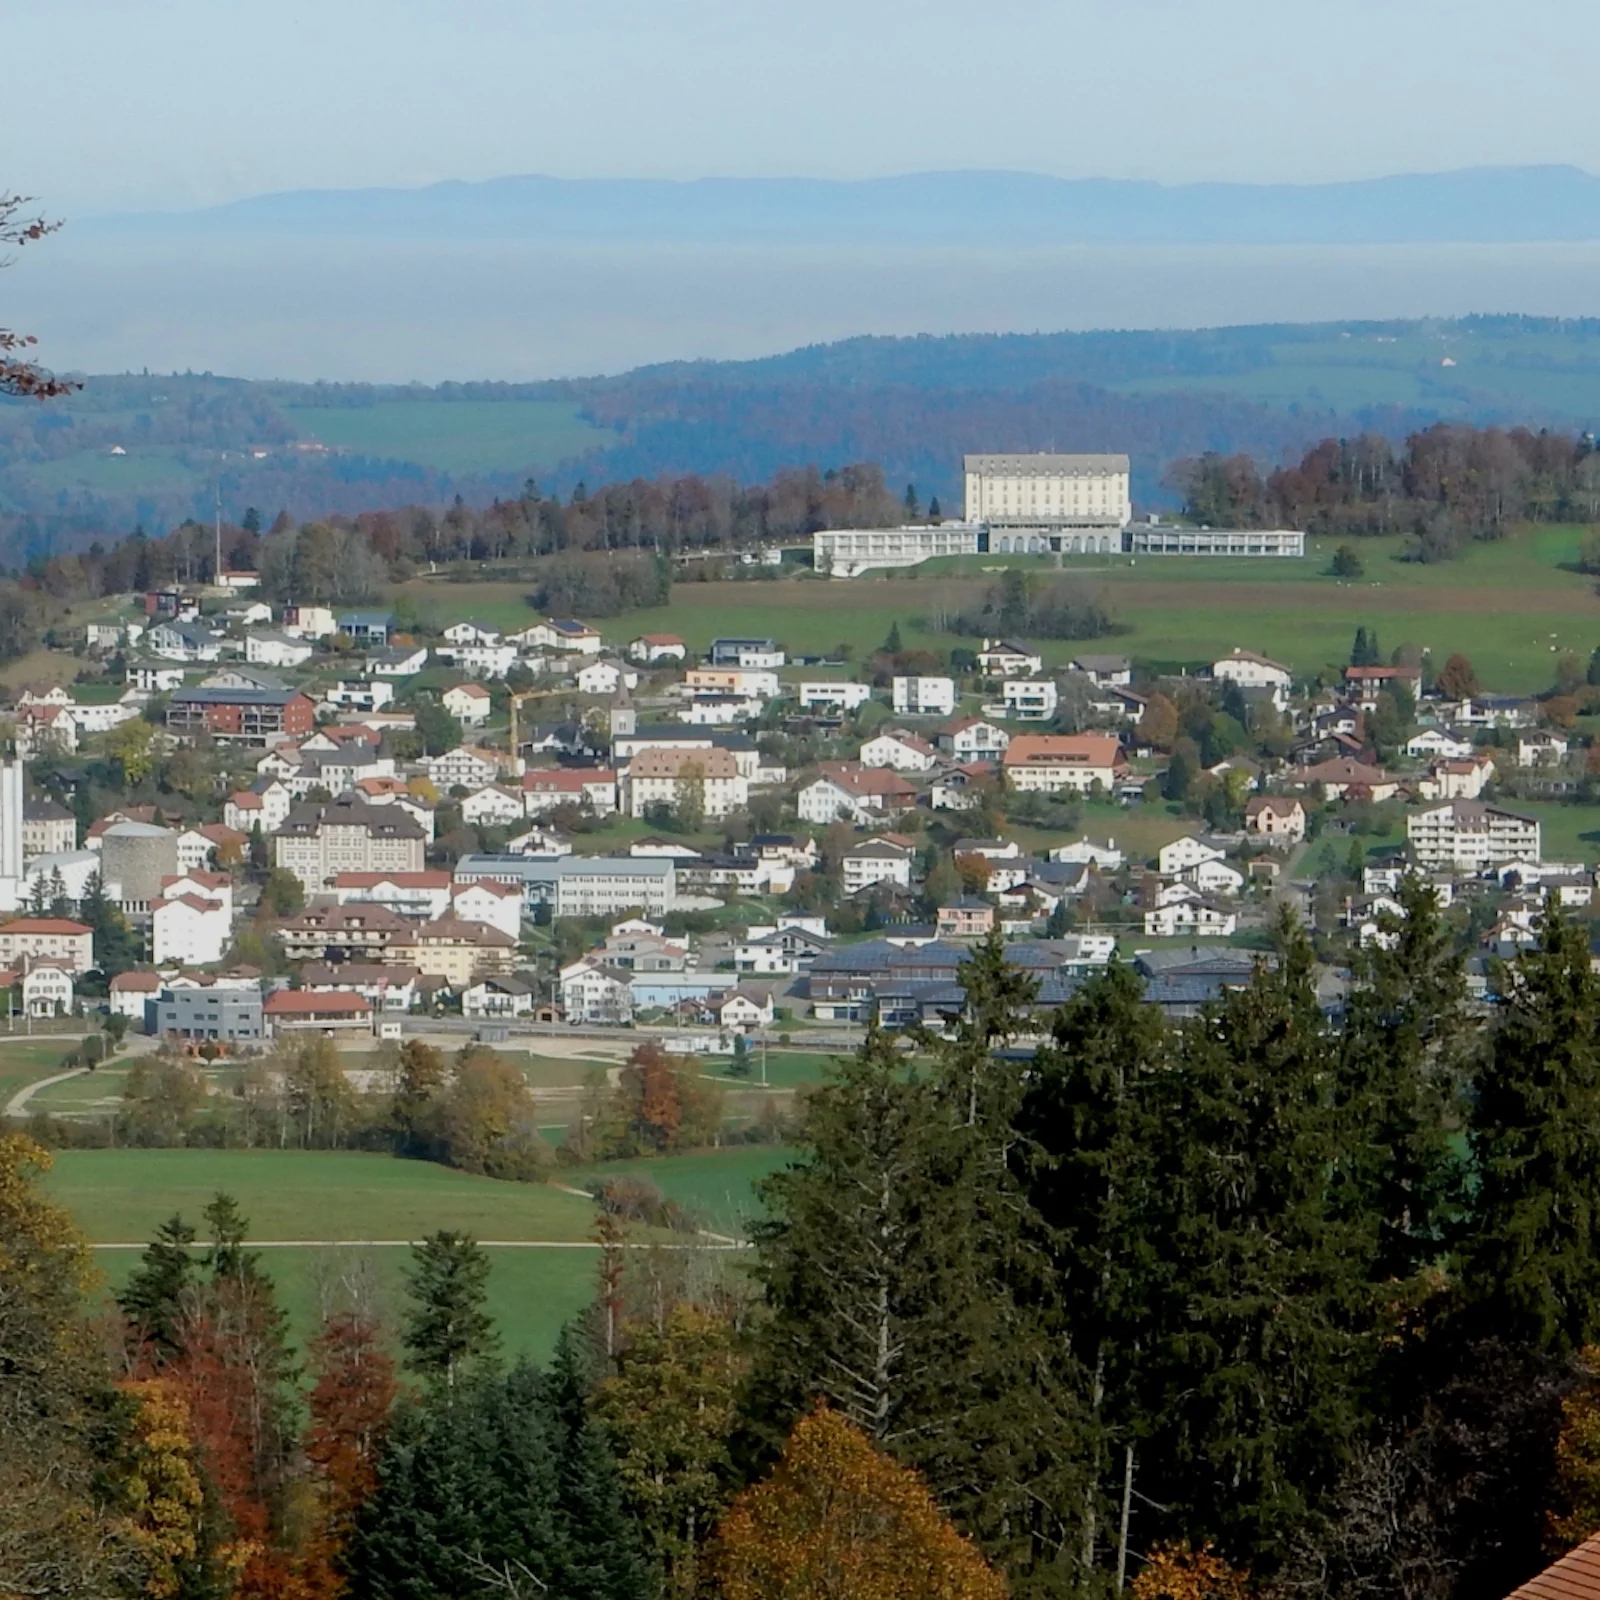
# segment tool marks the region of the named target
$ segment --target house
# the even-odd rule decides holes
[[[93,964],[93,932],[87,925],[68,919],[44,917],[20,917],[0,925],[0,966],[13,969],[26,957],[44,958],[60,962],[72,973],[88,972]]]
[[[514,938],[520,937],[524,903],[524,891],[520,885],[511,885],[488,880],[479,880],[468,884],[453,884],[449,896],[449,914],[462,921],[486,924]]]
[[[1198,836],[1188,835],[1172,841],[1159,849],[1157,856],[1157,870],[1163,877],[1177,877],[1204,862],[1223,859],[1226,852],[1217,846],[1205,843]]]
[[[394,683],[381,679],[352,679],[338,681],[324,692],[324,703],[340,709],[364,713],[381,711],[395,700]]]
[[[953,713],[957,702],[956,685],[951,678],[943,676],[894,676],[891,687],[893,709],[897,715],[936,716],[948,716]]]
[[[70,710],[63,705],[22,705],[16,712],[13,729],[18,759],[28,761],[47,754],[64,755],[76,752],[78,745],[78,729]]]
[[[1143,920],[1143,930],[1146,936],[1170,938],[1182,935],[1202,935],[1210,937],[1229,937],[1237,930],[1237,916],[1234,912],[1198,899],[1188,899],[1146,911]]]
[[[163,1037],[223,1043],[260,1041],[266,1034],[259,980],[248,985],[196,984],[175,980],[161,984],[139,1014],[147,1032]]]
[[[799,684],[798,697],[800,706],[804,709],[823,707],[843,712],[852,711],[869,702],[872,697],[871,685],[839,680],[835,681],[807,681]]]
[[[427,664],[427,649],[417,645],[398,645],[372,650],[365,657],[367,671],[374,676],[389,679],[409,677],[421,672]]]
[[[372,1004],[359,994],[344,991],[320,992],[280,989],[267,996],[262,1005],[263,1024],[269,1036],[278,1036],[286,1033],[312,1031],[326,1033],[371,1031]]]
[[[1091,865],[1105,872],[1116,872],[1122,869],[1125,859],[1124,851],[1115,845],[1114,839],[1110,838],[1102,845],[1086,837],[1048,850],[1048,859],[1055,863],[1075,865]]]
[[[1025,646],[1001,639],[985,639],[977,658],[982,673],[992,677],[1034,676],[1042,671],[1042,657]]]
[[[355,902],[342,904],[328,896],[315,896],[300,913],[281,922],[278,931],[286,959],[293,963],[314,960],[337,962],[361,961],[406,964],[415,962],[415,940],[417,925],[383,904]]]
[[[770,1026],[774,1019],[774,1004],[771,994],[736,988],[714,1003],[714,1011],[717,1023],[723,1029],[730,1032],[746,1033]]]
[[[310,698],[293,689],[197,687],[175,689],[168,703],[165,720],[168,731],[180,737],[204,732],[219,742],[242,744],[265,748],[282,739],[291,739],[312,731],[316,711]]]
[[[977,806],[982,798],[984,784],[998,784],[998,769],[992,763],[979,761],[948,768],[935,779],[929,791],[929,804],[933,810],[965,811]]]
[[[1537,862],[1541,857],[1541,825],[1537,820],[1475,800],[1456,800],[1411,813],[1407,819],[1408,842],[1417,861],[1424,866],[1475,872],[1498,863],[1521,859]]]
[[[1075,657],[1070,664],[1072,669],[1086,676],[1097,689],[1129,687],[1132,682],[1132,669],[1130,660],[1125,656],[1105,654],[1083,654]]]
[[[1414,704],[1421,694],[1421,670],[1417,666],[1348,666],[1344,673],[1345,688],[1351,699],[1365,712],[1375,709],[1381,694],[1399,688],[1407,692]]]
[[[205,869],[215,860],[219,851],[229,856],[236,854],[240,860],[250,840],[245,832],[222,824],[202,824],[179,831],[177,847],[177,866],[180,873]]]
[[[1433,764],[1428,775],[1417,783],[1417,792],[1422,799],[1477,799],[1495,774],[1495,764],[1485,753],[1468,759],[1439,761]]]
[[[502,826],[519,821],[526,815],[521,791],[498,784],[490,784],[463,798],[460,803],[460,810],[463,821],[473,826]]]
[[[414,872],[381,872],[349,871],[336,873],[331,884],[333,898],[340,905],[355,903],[381,906],[399,916],[428,920],[443,916],[450,908],[453,883],[451,874],[444,870],[423,870]]]
[[[881,837],[866,840],[854,846],[841,857],[841,881],[846,895],[853,895],[868,887],[886,882],[902,886],[910,886],[915,853],[909,842],[893,837]]]
[[[618,774],[610,768],[579,767],[575,768],[535,768],[524,773],[521,784],[525,815],[541,816],[562,806],[572,805],[599,815],[610,815],[618,809]]]
[[[619,690],[636,688],[639,680],[638,673],[615,661],[602,658],[579,668],[575,675],[576,685],[580,693],[599,696],[615,695]]]
[[[220,660],[225,637],[197,623],[171,620],[161,622],[150,628],[144,637],[144,646],[157,656],[169,661],[192,662],[206,662]]]
[[[1392,799],[1399,789],[1398,781],[1380,769],[1347,757],[1326,761],[1301,769],[1296,778],[1298,785],[1319,786],[1328,799],[1357,798],[1380,802]]]
[[[496,975],[485,977],[467,987],[461,995],[463,1016],[478,1020],[504,1018],[531,1015],[534,1009],[534,994],[530,985],[514,977]]]
[[[485,679],[500,679],[506,676],[517,661],[517,651],[514,645],[507,643],[494,645],[459,645],[440,648],[436,653],[441,660],[447,660],[459,670]]]
[[[131,689],[125,689],[111,698],[104,698],[105,690],[78,686],[67,709],[79,734],[85,736],[102,733],[138,717],[142,712],[144,697]],[[92,694],[97,697],[86,700],[81,696]]]
[[[152,959],[158,964],[175,963],[186,966],[212,965],[221,961],[231,935],[231,900],[184,890],[180,884],[151,903]]]
[[[311,660],[315,653],[315,645],[303,638],[279,631],[259,629],[247,632],[245,644],[245,658],[248,663],[270,667],[289,668],[300,666]]]
[[[163,986],[160,976],[157,972],[129,971],[112,976],[108,985],[108,1008],[111,1014],[125,1017],[142,1028],[145,1021],[147,1004],[153,1002]]]
[[[781,687],[776,671],[739,667],[696,667],[688,670],[684,676],[682,691],[692,700],[731,698],[762,701],[778,697]]]
[[[1003,771],[1010,786],[1020,791],[1051,792],[1073,791],[1085,794],[1098,787],[1109,793],[1128,770],[1120,741],[1107,733],[1072,735],[1018,735],[1012,739],[1003,756]]]
[[[840,819],[860,823],[907,809],[915,802],[916,791],[902,776],[891,769],[865,768],[854,762],[822,762],[817,778],[800,789],[797,798],[798,815],[804,821],[822,825]]]
[[[419,763],[427,777],[441,793],[448,793],[457,787],[472,791],[485,787],[499,778],[505,758],[502,753],[468,746],[460,746],[438,756],[424,756]]]
[[[734,964],[738,972],[761,976],[792,976],[806,970],[819,954],[829,948],[831,940],[824,934],[792,925],[781,919],[778,927],[749,928],[744,940],[735,945]]]
[[[418,983],[422,975],[416,968],[396,964],[348,962],[333,963],[307,962],[300,970],[300,986],[303,991],[316,994],[353,993],[365,998],[376,1013],[405,1013],[411,1010],[418,993]]]
[[[1235,648],[1229,655],[1211,663],[1211,677],[1219,683],[1232,683],[1243,689],[1267,690],[1280,711],[1287,705],[1292,682],[1292,674],[1288,668],[1254,652]]]
[[[996,908],[991,902],[975,896],[964,896],[955,902],[938,907],[936,925],[938,937],[976,938],[985,937],[995,928]]]
[[[1589,1600],[1600,1588],[1600,1534],[1581,1543],[1512,1592],[1506,1600]]]
[[[131,687],[144,694],[166,693],[181,686],[184,680],[184,669],[180,666],[148,661],[128,662],[125,671],[125,680]]]
[[[9,992],[8,1008],[29,1017],[40,1018],[66,1016],[72,1012],[74,996],[72,974],[62,963],[46,958],[24,957],[14,968],[0,973],[0,988]]]
[[[633,1011],[630,972],[584,959],[561,970],[559,978],[561,1001],[569,1021],[589,1023],[624,1023],[631,1020]]]
[[[385,646],[394,627],[394,619],[391,613],[369,610],[357,610],[344,613],[337,618],[337,631],[359,645],[374,646]]]
[[[288,605],[283,608],[281,620],[284,631],[292,635],[319,639],[333,636],[338,630],[337,622],[332,611],[328,607]]]
[[[1233,897],[1240,893],[1244,885],[1244,874],[1221,859],[1212,859],[1200,863],[1184,871],[1183,877],[1185,882],[1192,885],[1203,893]]]
[[[728,667],[758,669],[775,669],[783,667],[786,661],[786,654],[772,639],[742,638],[717,638],[712,641],[707,654],[708,664],[712,667]]]
[[[731,752],[714,748],[710,750],[648,750],[631,759],[626,777],[629,816],[643,817],[662,805],[679,813],[691,805],[703,819],[718,819],[745,808],[748,802],[748,784]]]
[[[888,730],[874,736],[862,744],[859,751],[859,762],[867,768],[889,767],[902,772],[925,772],[937,765],[938,757],[933,747],[917,735],[898,730]]]
[[[627,648],[627,653],[630,659],[649,665],[664,661],[684,661],[687,657],[687,647],[685,641],[677,635],[663,634],[644,634],[631,641]]]
[[[1568,739],[1547,730],[1520,732],[1517,741],[1517,763],[1522,766],[1556,766],[1565,760],[1569,746]]]
[[[50,800],[35,800],[24,803],[22,833],[22,850],[25,859],[45,854],[54,854],[75,850],[77,845],[77,824],[74,815],[64,807]]]
[[[1272,840],[1298,844],[1305,839],[1307,820],[1305,808],[1300,799],[1275,796],[1256,796],[1248,802],[1245,809],[1245,823],[1247,831]]]
[[[349,871],[419,871],[423,868],[426,835],[421,825],[397,805],[372,807],[351,794],[325,803],[308,802],[292,810],[273,839],[276,866],[297,876],[308,893],[320,892],[339,873]]]
[[[597,630],[577,620],[551,618],[508,637],[510,641],[525,649],[539,648],[584,654],[599,654],[602,648],[602,638]]]
[[[1055,715],[1058,703],[1058,688],[1055,680],[1008,678],[1002,686],[1001,714],[1013,720],[1048,720]]]
[[[1411,738],[1404,747],[1405,753],[1413,758],[1455,760],[1469,759],[1473,754],[1475,748],[1470,740],[1462,739],[1440,729],[1426,729]]]
[[[1011,734],[996,723],[977,717],[964,717],[938,731],[937,744],[960,762],[983,761],[998,761],[1011,742]]]
[[[488,721],[492,707],[492,697],[489,690],[477,683],[457,684],[446,690],[441,697],[441,704],[458,722],[469,727],[480,727]]]
[[[474,620],[465,620],[450,625],[443,630],[442,637],[451,645],[472,645],[495,646],[502,642],[501,630]]]

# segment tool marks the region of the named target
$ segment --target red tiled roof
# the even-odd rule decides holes
[[[0,933],[87,935],[92,933],[92,929],[80,923],[66,919],[44,918],[21,918],[0,925]]]
[[[314,1016],[338,1014],[357,1015],[370,1013],[370,1003],[361,995],[345,991],[310,993],[304,991],[280,990],[268,996],[263,1005],[263,1013],[274,1016]]]
[[[1507,1600],[1600,1600],[1600,1536],[1595,1536],[1581,1544],[1513,1592]]]

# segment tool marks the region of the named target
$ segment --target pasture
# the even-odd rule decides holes
[[[1487,688],[1529,693],[1549,687],[1555,657],[1568,649],[1586,658],[1600,641],[1600,604],[1594,581],[1575,570],[1584,530],[1570,527],[1525,528],[1501,543],[1473,545],[1456,561],[1424,566],[1402,560],[1405,541],[1397,538],[1355,540],[1366,570],[1359,580],[1338,580],[1326,575],[1333,541],[1313,540],[1304,560],[1179,557],[972,557],[846,581],[805,577],[717,583],[678,582],[667,605],[599,622],[616,646],[645,631],[675,631],[699,651],[716,635],[771,635],[795,654],[827,654],[844,644],[858,662],[878,648],[897,625],[904,645],[942,651],[975,642],[930,626],[940,615],[977,604],[1005,567],[1075,577],[1098,591],[1124,631],[1099,641],[1036,641],[1048,661],[1061,665],[1082,649],[1122,651],[1163,667],[1197,666],[1237,647],[1259,651],[1306,675],[1342,668],[1357,626],[1376,627],[1385,654],[1404,642],[1426,648],[1438,663],[1457,651],[1470,656]],[[441,622],[473,614],[503,626],[524,625],[534,615],[517,585],[416,580],[403,587],[425,617]]]
[[[651,1181],[666,1198],[682,1205],[708,1229],[742,1238],[760,1210],[755,1189],[760,1180],[790,1164],[797,1153],[790,1147],[746,1145],[653,1158],[619,1161],[563,1170],[562,1180],[580,1188],[589,1182],[626,1175]]]

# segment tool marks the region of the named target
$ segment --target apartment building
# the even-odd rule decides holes
[[[953,714],[957,701],[957,692],[954,680],[945,676],[897,676],[892,679],[891,689],[893,709],[897,715],[948,716]]]
[[[1098,787],[1109,792],[1128,770],[1120,742],[1113,736],[1101,734],[1074,735],[1020,735],[1012,739],[1001,760],[1005,777],[1013,788],[1022,791],[1086,793]]]
[[[202,731],[220,742],[249,745],[262,748],[283,739],[293,739],[312,732],[316,712],[312,700],[295,690],[235,687],[198,687],[174,689],[166,710],[166,728],[175,735],[189,736]]]
[[[1410,814],[1407,820],[1408,839],[1415,858],[1421,866],[1475,872],[1496,864],[1513,860],[1539,861],[1541,857],[1541,826],[1537,820],[1475,800],[1458,799]]]
[[[851,711],[868,702],[872,695],[871,687],[865,684],[841,681],[801,682],[798,693],[801,708],[810,709],[822,707],[842,711]]]
[[[349,795],[330,802],[302,804],[291,811],[274,840],[276,866],[295,875],[308,892],[319,892],[344,872],[419,872],[423,869],[426,837],[423,827],[399,805],[371,806]]]
[[[628,813],[635,817],[645,816],[651,807],[664,805],[677,810],[688,800],[698,804],[703,819],[718,819],[745,808],[748,801],[748,784],[732,754],[725,750],[648,750],[633,758],[627,771]]]

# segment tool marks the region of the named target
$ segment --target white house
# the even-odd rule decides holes
[[[460,646],[471,645],[495,646],[502,642],[502,634],[499,629],[469,619],[452,624],[443,630],[442,637],[451,644]]]
[[[956,687],[952,678],[941,676],[897,676],[892,679],[892,701],[895,714],[902,715],[950,716],[954,711],[957,699]]]
[[[860,747],[859,758],[862,765],[869,768],[888,767],[900,772],[924,772],[932,770],[938,763],[937,751],[919,736],[898,730],[890,730],[878,734],[864,742]]]
[[[1567,739],[1548,730],[1539,730],[1519,733],[1517,744],[1517,762],[1523,766],[1555,766],[1565,760],[1570,745]]]
[[[1058,703],[1058,688],[1055,680],[1009,678],[1002,684],[1002,703],[1004,716],[1016,720],[1047,720],[1055,714]]]
[[[1207,861],[1219,861],[1225,858],[1225,851],[1203,842],[1196,836],[1184,836],[1165,845],[1158,851],[1157,860],[1158,870],[1162,876],[1177,877]]]
[[[166,693],[181,687],[184,681],[184,669],[180,666],[156,662],[128,662],[125,671],[125,681],[141,692],[148,694]]]
[[[176,963],[187,966],[210,965],[221,961],[231,933],[231,917],[226,900],[219,898],[204,898],[192,891],[165,895],[152,904],[152,959],[157,963]]]
[[[905,810],[915,803],[916,792],[906,779],[892,769],[869,769],[853,763],[829,762],[822,764],[819,777],[801,788],[797,796],[797,811],[802,821],[820,825],[839,820],[866,823]]]
[[[449,660],[458,670],[483,678],[503,679],[517,661],[517,650],[513,644],[463,644],[440,648],[437,653],[441,659]]]
[[[315,646],[305,639],[281,631],[258,630],[247,633],[245,644],[245,658],[248,663],[269,667],[290,668],[297,667],[311,660],[315,653]]]
[[[289,605],[284,608],[281,619],[284,632],[294,635],[315,638],[332,637],[337,631],[337,621],[331,609],[321,606],[307,606]]]
[[[1211,675],[1215,681],[1235,684],[1242,688],[1268,690],[1280,710],[1287,704],[1293,676],[1288,668],[1254,652],[1235,648],[1229,655],[1212,662]]]
[[[1002,757],[1011,740],[1011,734],[996,723],[977,717],[966,717],[954,722],[939,733],[939,743],[959,761],[996,760]]]
[[[771,1025],[774,1018],[774,1004],[770,993],[757,993],[742,989],[734,989],[714,1003],[718,1024],[725,1030],[747,1033]]]
[[[1172,937],[1195,934],[1223,938],[1231,936],[1237,930],[1237,916],[1234,912],[1196,900],[1185,900],[1178,903],[1144,912],[1144,932],[1149,937]]]
[[[449,915],[464,921],[483,923],[515,938],[521,937],[524,896],[521,887],[489,879],[479,879],[472,882],[451,885]]]
[[[256,787],[232,794],[224,804],[223,819],[225,825],[247,835],[259,824],[264,835],[274,832],[287,818],[293,803],[293,796],[288,786],[276,777]]]
[[[223,636],[196,623],[167,620],[153,626],[145,636],[145,645],[154,654],[170,661],[193,662],[208,662],[220,659],[224,642]]]
[[[445,691],[441,697],[441,705],[459,722],[468,727],[480,727],[488,721],[492,707],[491,693],[480,684],[469,683],[456,685]]]
[[[1185,881],[1191,883],[1203,893],[1216,894],[1232,897],[1240,893],[1244,884],[1244,874],[1221,859],[1212,859],[1200,863],[1186,870],[1183,875]]]
[[[1495,773],[1495,763],[1485,754],[1478,754],[1469,759],[1434,762],[1427,777],[1419,781],[1417,786],[1420,797],[1426,799],[1477,799]]]
[[[159,973],[130,971],[118,974],[110,979],[108,990],[108,1008],[111,1014],[125,1017],[142,1028],[146,1013],[146,1002],[157,997],[163,985]]]
[[[522,980],[507,976],[493,976],[480,979],[462,992],[462,1016],[471,1019],[494,1019],[530,1015],[534,1009],[534,995],[530,986]]]
[[[74,1001],[74,986],[71,972],[56,960],[25,958],[21,964],[21,1009],[27,1016],[39,1018],[70,1015]]]
[[[1308,819],[1301,799],[1276,796],[1257,796],[1247,803],[1245,817],[1247,830],[1269,839],[1294,843],[1304,841]]]
[[[585,665],[576,672],[575,679],[578,690],[582,693],[592,695],[614,695],[621,688],[633,689],[637,687],[639,676],[637,672],[626,668],[620,663],[612,660],[601,659]]]
[[[419,763],[430,780],[442,794],[458,786],[465,788],[470,792],[483,788],[497,779],[501,770],[501,761],[495,753],[481,751],[469,746],[460,746],[439,756],[423,757]]]
[[[88,702],[75,699],[66,707],[80,735],[87,736],[105,732],[140,715],[144,698],[131,688],[116,700]]]
[[[396,696],[393,683],[388,681],[355,679],[340,681],[325,691],[323,698],[328,704],[341,709],[360,712],[376,712],[391,704]]]
[[[810,681],[799,684],[799,704],[804,708],[825,707],[842,711],[852,711],[871,700],[872,692],[870,685],[844,681]]]
[[[389,646],[371,651],[365,659],[369,672],[376,677],[397,679],[412,676],[422,671],[427,663],[427,649],[418,645]]]
[[[681,637],[669,634],[646,634],[631,641],[627,648],[627,653],[631,659],[647,664],[653,664],[663,661],[684,661],[687,657],[687,645]]]
[[[461,799],[460,809],[463,820],[473,826],[501,826],[521,821],[525,815],[522,793],[498,784],[490,784]]]
[[[1117,655],[1083,654],[1074,658],[1070,665],[1072,669],[1085,675],[1098,688],[1111,688],[1126,687],[1132,684],[1132,665],[1128,657]]]
[[[577,620],[551,618],[507,637],[510,642],[526,649],[536,648],[588,654],[599,654],[602,648],[602,638],[597,630]]]
[[[1001,639],[986,639],[977,657],[980,668],[988,677],[1034,676],[1042,671],[1042,657],[1025,646]]]
[[[1411,813],[1407,819],[1408,839],[1417,861],[1427,867],[1443,867],[1476,872],[1501,862],[1524,859],[1536,862],[1541,859],[1541,825],[1537,820],[1476,800],[1456,800]]]
[[[992,764],[987,762],[972,762],[949,767],[935,779],[928,792],[931,809],[958,811],[971,809],[977,805],[982,793],[977,786],[984,782],[998,783],[998,772]]]
[[[1427,729],[1418,733],[1407,742],[1404,748],[1407,755],[1416,758],[1427,759],[1460,760],[1470,758],[1475,750],[1472,742],[1438,729]]]
[[[692,800],[703,819],[720,818],[744,809],[748,802],[748,783],[731,752],[717,747],[709,750],[679,749],[649,749],[631,758],[626,779],[629,815],[643,817],[655,805],[679,808]]]
[[[625,1023],[632,1018],[631,974],[624,969],[606,966],[584,959],[562,969],[559,976],[561,1002],[570,1022]]]
[[[853,895],[868,887],[885,882],[901,886],[910,886],[914,851],[910,846],[882,838],[874,838],[854,846],[841,857],[841,875],[844,893]]]

